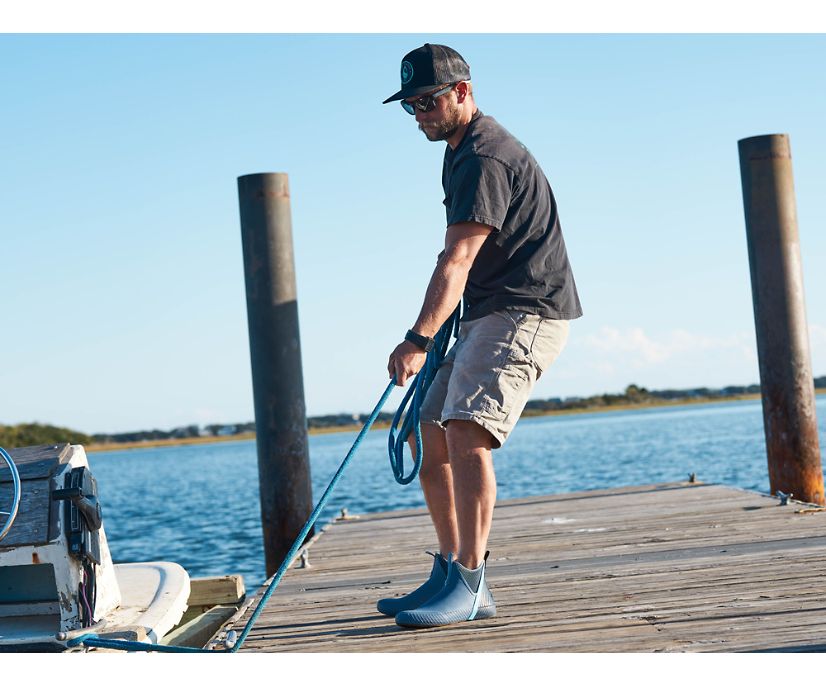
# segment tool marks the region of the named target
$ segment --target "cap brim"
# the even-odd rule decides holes
[[[404,99],[424,94],[436,89],[443,84],[438,83],[436,84],[420,86],[415,88],[404,88],[399,91],[382,102],[382,104],[386,104],[390,102]]]

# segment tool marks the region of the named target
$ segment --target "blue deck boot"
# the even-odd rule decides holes
[[[469,570],[454,560],[450,564],[445,584],[439,593],[416,609],[400,611],[396,616],[396,623],[403,627],[430,627],[441,626],[459,622],[492,617],[496,615],[495,602],[487,586],[485,575],[486,560],[488,556],[486,552],[483,562],[477,569]]]
[[[445,583],[449,562],[439,553],[434,554],[429,552],[434,558],[430,576],[426,582],[408,594],[401,597],[380,599],[377,603],[377,608],[379,612],[388,616],[395,616],[401,611],[418,608],[441,590]]]

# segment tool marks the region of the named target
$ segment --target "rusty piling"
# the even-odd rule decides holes
[[[301,355],[288,178],[285,173],[261,173],[238,177],[238,186],[255,415],[261,511],[267,576],[275,573],[313,509]]]
[[[803,501],[824,504],[824,492],[804,296],[803,280],[789,137],[785,133],[746,138],[738,142],[757,343],[770,487],[772,494],[781,491]]]

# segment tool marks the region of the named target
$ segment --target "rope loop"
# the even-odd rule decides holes
[[[424,365],[407,391],[392,421],[388,439],[388,449],[391,467],[395,480],[402,485],[410,484],[418,475],[421,467],[423,451],[420,418],[420,408],[429,387],[447,353],[452,337],[458,336],[461,307],[460,303],[434,337],[435,344],[428,354]],[[416,448],[413,457],[414,462],[412,471],[405,477],[404,472],[404,445],[414,431]]]

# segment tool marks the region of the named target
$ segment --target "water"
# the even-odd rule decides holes
[[[768,493],[768,478],[760,401],[740,401],[720,404],[522,419],[506,445],[494,453],[499,499],[670,481],[685,480],[692,471],[698,479]],[[89,453],[90,466],[98,482],[110,550],[116,562],[163,560],[179,562],[194,577],[242,572],[247,588],[255,588],[265,580],[255,444],[253,440],[203,445]],[[327,522],[345,506],[352,514],[425,506],[418,483],[400,487],[392,477],[387,451],[387,430],[369,433],[339,482],[319,522]],[[313,495],[317,502],[356,437],[354,432],[310,436]],[[817,399],[821,445],[826,447],[826,395]]]

